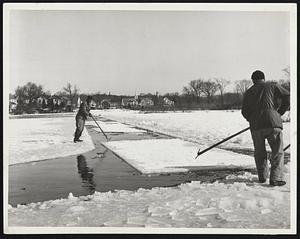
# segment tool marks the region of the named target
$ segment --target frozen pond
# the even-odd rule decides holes
[[[174,186],[185,182],[196,181],[211,181],[225,177],[235,169],[219,170],[209,170],[209,168],[196,169],[186,173],[176,173],[154,174],[149,175],[141,173],[101,144],[105,139],[101,133],[93,126],[87,125],[88,131],[91,136],[95,146],[95,149],[86,153],[36,162],[30,162],[22,164],[11,165],[9,169],[9,204],[13,205],[37,202],[67,197],[70,192],[75,196],[88,195],[92,194],[96,191],[100,192],[104,192],[116,190],[136,190],[140,188],[149,189],[155,187],[165,187]],[[121,133],[117,132],[109,133],[112,142],[126,139],[127,140],[166,139],[171,138],[165,135],[142,131]],[[234,170],[239,172],[239,169]]]
[[[290,228],[290,163],[284,166],[284,177],[287,183],[284,187],[270,187],[268,181],[262,185],[257,182],[256,170],[247,170],[240,168],[220,167],[220,165],[196,165],[189,159],[183,161],[177,152],[191,144],[180,141],[174,146],[173,137],[158,128],[159,133],[150,131],[148,127],[134,128],[137,124],[126,125],[102,118],[98,118],[110,138],[110,147],[104,146],[106,141],[103,135],[90,121],[86,131],[87,140],[81,143],[83,147],[80,152],[73,150],[81,147],[71,142],[74,125],[74,118],[64,117],[64,121],[54,119],[41,119],[37,124],[23,125],[17,133],[22,136],[20,147],[23,153],[16,153],[9,163],[9,192],[8,221],[10,226],[83,226],[112,227],[116,226],[127,227],[187,227],[268,228]],[[131,161],[135,156],[149,154],[153,152],[156,154],[144,161],[144,165],[150,159],[158,163],[147,164],[150,174],[142,174],[136,163],[140,164],[142,161]],[[240,146],[231,149],[240,154],[242,158],[253,153],[240,142]],[[154,151],[156,141],[171,160],[165,161]],[[189,172],[169,172],[164,170],[171,166],[184,166]],[[64,124],[64,130],[57,130],[53,122]],[[146,151],[144,145],[139,145],[139,141],[151,141]],[[36,156],[43,161],[35,161],[30,153],[33,148]],[[35,142],[30,141],[30,132],[35,132]],[[58,139],[56,148],[49,139]],[[210,135],[210,128],[200,136]],[[36,142],[46,147],[36,147]],[[23,122],[28,119],[16,119]],[[227,150],[229,156],[234,154]],[[184,127],[180,134],[185,132]],[[195,117],[193,113],[189,117]]]

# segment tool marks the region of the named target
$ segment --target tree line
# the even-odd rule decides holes
[[[164,106],[164,99],[165,97],[174,102],[172,109],[184,110],[187,109],[201,109],[205,110],[212,109],[238,109],[241,107],[243,96],[247,89],[252,86],[252,81],[249,79],[244,79],[233,82],[234,88],[228,91],[228,87],[231,81],[221,77],[219,78],[211,78],[207,79],[203,78],[199,78],[195,80],[191,80],[187,85],[183,87],[182,93],[176,92],[172,93],[168,93],[161,95],[157,92],[154,94],[151,93],[138,95],[141,98],[146,97],[152,100],[154,103],[153,109],[167,109]],[[79,97],[82,101],[88,94],[80,94],[78,87],[69,83],[58,92],[52,95],[49,91],[44,91],[43,87],[29,81],[26,85],[17,87],[14,94],[10,94],[10,99],[14,99],[16,104],[12,113],[18,114],[29,113],[46,112],[44,111],[55,112],[72,111],[76,108]],[[113,103],[117,106],[121,106],[122,98],[135,97],[133,96],[106,94],[105,94],[99,92],[92,94],[94,102],[99,105],[105,100]],[[288,90],[290,91],[290,69],[288,67],[283,70],[286,79],[281,79],[273,82],[278,83]]]
[[[55,112],[72,111],[74,101],[78,99],[79,90],[76,86],[72,86],[69,82],[61,91],[51,95],[50,91],[44,91],[43,87],[32,82],[28,82],[28,83],[22,86],[18,86],[14,94],[9,94],[10,102],[10,111],[15,114],[32,113],[44,113],[44,111]]]

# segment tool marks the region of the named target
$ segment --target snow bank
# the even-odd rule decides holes
[[[134,140],[114,141],[106,142],[103,144],[125,160],[143,173],[160,173],[164,172],[187,171],[187,167],[200,167],[213,166],[218,168],[226,166],[240,166],[250,168],[255,167],[253,157],[219,149],[214,149],[209,151],[195,159],[199,146],[195,144],[178,139],[154,139],[150,140]]]
[[[73,136],[75,129],[75,119],[72,117],[61,117],[57,118],[38,118],[16,119],[11,119],[8,121],[9,153],[9,164],[13,164],[61,157],[83,153],[94,149],[94,145],[86,129],[84,130],[81,138],[84,141],[80,143],[73,143]]]
[[[231,175],[221,182],[207,183],[193,182],[170,188],[155,188],[150,190],[140,189],[134,192],[124,190],[113,192],[101,193],[97,192],[88,196],[75,197],[70,193],[68,198],[13,207],[9,206],[8,213],[8,226],[46,226],[55,227],[60,226],[89,227],[186,227],[205,228],[209,227],[222,228],[290,228],[290,198],[289,183],[282,187],[270,187],[266,184],[256,184],[257,176],[250,173],[246,173],[237,176]]]
[[[185,139],[192,140],[200,144],[205,144],[209,146],[243,129],[249,126],[247,121],[242,117],[241,112],[237,110],[223,111],[201,111],[179,112],[151,113],[146,113],[129,110],[94,110],[93,114],[97,115],[101,114],[101,116],[116,120],[120,122],[125,123],[168,134]],[[253,145],[250,131],[247,131],[242,134],[220,145],[225,148],[234,148],[253,149]],[[290,143],[290,123],[284,123],[284,128],[283,133],[285,146]]]

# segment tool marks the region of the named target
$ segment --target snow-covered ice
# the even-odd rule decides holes
[[[125,160],[143,173],[154,173],[187,171],[187,167],[202,167],[212,166],[220,168],[226,166],[240,166],[248,168],[255,168],[253,157],[224,150],[218,149],[214,149],[209,151],[195,159],[199,146],[193,143],[178,139],[152,139],[150,140],[132,140],[116,141],[104,142],[104,145],[110,149]]]
[[[250,173],[245,173],[237,176],[232,175],[222,182],[208,183],[193,182],[170,188],[154,188],[150,190],[142,189],[135,191],[128,191],[124,190],[102,193],[96,192],[92,195],[75,197],[70,193],[68,198],[36,203],[14,207],[9,207],[8,212],[9,226],[64,226],[117,227],[159,227],[230,228],[290,228],[290,200],[289,183],[283,187],[269,187],[265,184],[256,184],[257,176]]]
[[[142,133],[146,131],[142,130],[135,128],[132,126],[128,126],[128,125],[116,122],[115,121],[111,122],[97,121],[97,122],[103,131],[109,133],[113,133],[117,132],[124,133]],[[98,127],[96,123],[93,121],[86,121],[86,125],[91,125],[96,127],[95,130],[97,131],[101,131]]]
[[[229,110],[223,111],[217,110],[205,111],[175,112],[153,113],[145,113],[137,111],[127,110],[94,110],[93,115],[100,115],[124,123],[155,131],[164,133],[188,140],[191,140],[200,144],[205,144],[209,146],[249,126],[248,122],[242,117],[240,110]],[[223,148],[253,149],[253,145],[250,131],[247,131],[220,145]],[[283,134],[285,146],[290,143],[290,123],[284,123],[283,126],[284,127]],[[288,111],[282,118],[286,118],[289,113]],[[266,148],[269,148],[268,143]],[[289,152],[289,149],[285,152]]]
[[[81,138],[84,142],[77,143],[73,143],[73,136],[75,129],[75,121],[74,117],[61,117],[59,118],[35,118],[13,119],[9,119],[8,124],[9,150],[9,164],[21,163],[61,157],[83,153],[94,149],[94,145],[91,138],[86,129],[84,129]]]
[[[291,224],[290,185],[290,164],[284,166],[284,178],[288,183],[282,187],[268,187],[268,181],[264,184],[257,184],[257,176],[247,172],[240,175],[228,175],[224,180],[212,183],[193,182],[174,187],[166,188],[140,189],[136,191],[96,192],[92,195],[78,197],[74,197],[71,192],[68,198],[54,200],[13,207],[8,204],[8,226],[34,226],[117,227],[178,227],[201,228],[290,228]],[[145,114],[132,111],[121,110],[94,111],[93,113],[135,126],[169,134],[188,140],[197,142],[201,148],[216,142],[248,126],[247,122],[241,118],[239,111],[206,111],[161,113]],[[74,144],[72,140],[75,127],[74,118],[13,119],[9,121],[9,164],[57,157],[73,154],[78,154],[93,149],[94,146],[86,130],[83,134],[84,143]],[[162,148],[161,151],[172,156],[168,160],[176,159],[179,168],[190,160],[194,160],[198,147],[194,149],[191,143],[180,140],[169,140],[165,145],[168,149]],[[253,148],[250,133],[247,132],[223,145],[228,148],[235,147],[242,149]],[[196,159],[197,163],[204,163],[202,157],[206,157],[209,162],[219,163],[213,156],[220,154],[225,155],[223,150],[217,149],[210,157],[208,153]],[[182,147],[191,158],[179,160],[175,154],[177,147]],[[126,141],[115,142],[111,141],[112,146],[121,151],[129,147]],[[285,144],[289,144],[289,123],[284,123],[284,136]],[[230,156],[238,155],[239,160],[246,164],[250,158],[253,165],[254,159],[229,152]],[[166,167],[166,162],[158,162],[159,168]],[[144,151],[143,147],[136,146],[131,148],[140,151]],[[157,169],[153,162],[146,162],[149,166]],[[156,147],[153,140],[152,148]],[[132,152],[133,156],[138,152]]]

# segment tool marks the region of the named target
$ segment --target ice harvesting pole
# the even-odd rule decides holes
[[[99,128],[107,140],[108,141],[109,140],[107,136],[101,128],[93,116],[92,114],[91,116],[92,118]]]
[[[290,144],[286,146],[283,151],[286,151],[290,146]]]
[[[199,148],[196,158],[195,156],[195,159],[200,155],[219,145],[224,142],[225,142],[234,137],[248,130],[249,129],[251,128],[249,127],[247,128],[246,128],[230,136],[215,144],[209,147],[202,151],[201,152]]]

